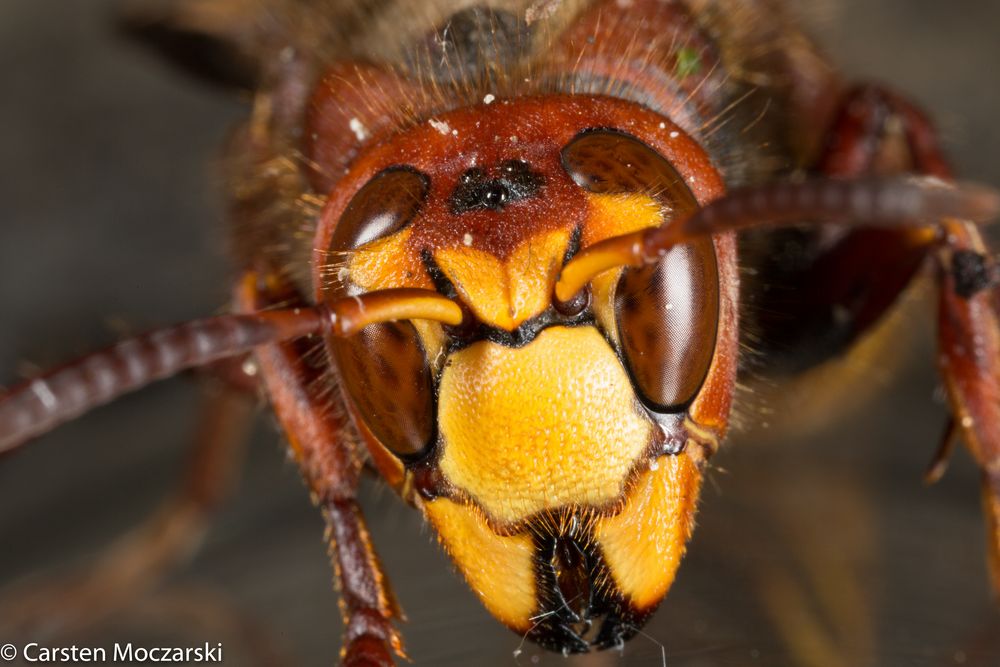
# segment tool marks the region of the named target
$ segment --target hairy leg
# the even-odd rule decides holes
[[[335,379],[322,356],[315,355],[317,340],[304,339],[260,348],[255,353],[271,401],[313,498],[327,522],[326,537],[340,595],[345,631],[341,660],[344,667],[385,667],[393,665],[393,653],[405,658],[400,635],[393,624],[402,615],[380,565],[357,501],[357,491],[363,460],[358,444],[341,405]],[[277,280],[258,280],[254,274],[245,279],[240,301],[245,310],[258,310],[270,304],[294,301],[294,292],[280,287]]]
[[[795,373],[841,353],[882,318],[928,258],[934,262],[939,290],[938,311],[938,365],[948,393],[954,428],[946,429],[946,441],[960,434],[983,471],[983,494],[991,567],[995,586],[1000,593],[1000,294],[997,290],[998,270],[977,226],[958,220],[945,220],[936,234],[920,228],[853,230],[826,229],[772,233],[768,251],[773,260],[765,264],[763,279],[796,286],[789,293],[777,289],[755,304],[762,313],[785,313],[781,316],[763,316],[758,334],[765,345],[773,345],[773,357],[784,361],[786,371]],[[952,172],[939,147],[933,127],[921,111],[903,97],[876,85],[861,85],[849,91],[831,127],[827,147],[815,170],[822,174],[837,177],[913,173],[951,180]],[[943,460],[936,460],[932,475],[941,476]]]

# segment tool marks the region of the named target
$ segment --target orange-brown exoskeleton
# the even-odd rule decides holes
[[[990,188],[954,184],[927,119],[904,98],[879,86],[847,86],[773,4],[764,0],[564,0],[411,4],[392,1],[362,10],[338,1],[181,1],[144,27],[153,37],[198,35],[228,46],[203,63],[210,76],[256,84],[252,116],[227,144],[228,192],[237,264],[232,313],[133,338],[16,386],[0,399],[0,450],[10,450],[96,405],[186,368],[210,366],[238,392],[263,388],[326,522],[347,627],[342,657],[346,665],[387,665],[404,652],[396,622],[400,614],[356,503],[357,478],[366,462],[423,515],[474,592],[499,622],[547,648],[569,654],[619,646],[639,631],[669,590],[691,534],[703,473],[727,433],[740,361],[740,335],[750,331],[775,372],[798,372],[842,353],[880,321],[923,265],[932,264],[939,283],[939,361],[955,425],[982,468],[992,563],[1000,552],[1000,346],[995,265],[975,226],[997,215],[1000,199]],[[219,399],[179,506],[145,547],[170,551],[186,517],[217,502],[217,469],[232,441],[239,403]],[[756,269],[742,280],[736,266],[741,257]],[[793,285],[795,290],[761,290],[764,284]]]

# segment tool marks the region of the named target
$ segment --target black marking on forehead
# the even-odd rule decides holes
[[[582,226],[577,225],[573,230],[565,253],[563,259],[563,267],[581,250],[582,232]]]
[[[421,259],[428,274],[436,290],[443,296],[449,299],[457,299],[458,295],[456,289],[451,281],[442,270],[435,260],[432,253],[429,249],[426,248],[421,251]]]
[[[550,306],[546,310],[510,331],[487,325],[479,321],[469,312],[469,321],[458,327],[445,327],[449,334],[448,353],[454,353],[481,341],[486,340],[498,345],[510,348],[520,348],[529,344],[545,329],[555,326],[573,327],[580,326],[593,326],[595,322],[593,315],[587,310],[572,316],[563,315]]]
[[[499,165],[499,176],[491,179],[483,169],[476,167],[466,170],[461,176],[458,184],[449,198],[451,213],[458,214],[476,210],[501,210],[511,203],[536,196],[545,182],[540,173],[532,171],[528,164],[519,160],[507,160]]]

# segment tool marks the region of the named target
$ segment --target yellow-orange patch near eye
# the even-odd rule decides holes
[[[583,229],[582,244],[585,247],[605,239],[659,225],[665,221],[663,204],[654,198],[642,193],[623,193],[605,194],[587,193],[588,213]]]
[[[529,345],[514,349],[483,340],[452,355],[443,372],[439,391],[439,425],[443,443],[439,467],[449,481],[469,493],[496,521],[519,522],[540,510],[572,504],[601,505],[618,500],[631,467],[648,444],[652,424],[636,403],[631,383],[614,350],[594,327],[584,326],[546,328]]]
[[[588,213],[584,226],[581,242],[584,247],[611,237],[659,225],[664,222],[664,210],[662,204],[653,198],[641,193],[627,193],[605,194],[587,193]],[[622,269],[614,269],[596,276],[591,282],[592,306],[597,322],[616,344],[619,343],[612,296]]]
[[[411,252],[407,246],[412,231],[408,228],[395,234],[369,243],[357,250],[351,257],[348,266],[350,281],[368,291],[400,287],[417,287],[433,289],[433,285],[427,275],[418,253]]]
[[[523,243],[505,260],[473,247],[446,248],[435,252],[435,258],[441,269],[452,282],[462,299],[484,323],[508,330],[539,314],[548,307],[555,282],[569,242],[570,232],[565,229],[535,236]]]
[[[687,454],[658,458],[658,469],[645,472],[631,491],[623,511],[615,516],[602,518],[595,523],[594,535],[617,586],[639,610],[658,604],[672,583],[693,527],[696,506],[701,484],[701,473]]]
[[[524,534],[507,537],[498,536],[490,529],[478,511],[468,505],[461,505],[447,499],[440,498],[424,503],[424,512],[437,531],[443,545],[466,579],[469,585],[492,614],[508,626],[520,632],[528,631],[536,608],[535,573],[533,558],[534,549],[530,535]]]

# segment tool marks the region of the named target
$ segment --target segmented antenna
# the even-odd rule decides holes
[[[124,394],[187,369],[206,365],[218,360],[246,353],[261,345],[277,343],[320,333],[342,337],[351,336],[368,324],[405,319],[428,319],[456,325],[462,322],[462,310],[458,304],[430,290],[414,289],[390,289],[342,299],[319,306],[224,316],[194,321],[131,338],[106,349],[86,356],[15,387],[0,399],[0,453],[11,450],[59,425]]]
[[[992,220],[1000,213],[1000,193],[988,187],[972,184],[953,185],[934,178],[908,178],[840,180],[827,178],[795,183],[791,182],[761,185],[731,192],[684,218],[671,220],[660,226],[610,238],[595,244],[577,254],[563,269],[555,288],[556,300],[566,303],[596,276],[604,271],[623,266],[639,266],[656,263],[672,246],[715,234],[758,227],[816,223],[858,227],[883,227],[933,225],[947,217],[980,223]]]

